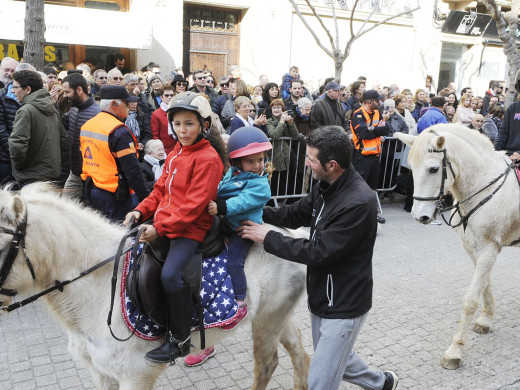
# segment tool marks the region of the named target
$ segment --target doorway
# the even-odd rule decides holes
[[[229,9],[215,8],[186,4],[184,8],[183,70],[185,75],[199,69],[210,69],[218,84],[219,78],[228,74],[229,68],[233,65],[239,65],[239,27],[241,11]]]

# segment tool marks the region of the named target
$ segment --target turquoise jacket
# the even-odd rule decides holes
[[[268,180],[268,174],[262,176],[249,172],[242,172],[236,167],[231,167],[219,185],[217,196],[217,200],[225,200],[227,211],[224,217],[228,225],[234,230],[239,226],[241,221],[250,220],[256,223],[262,223],[263,208],[270,199],[271,195],[271,191]]]

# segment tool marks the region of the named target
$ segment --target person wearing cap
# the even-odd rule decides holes
[[[346,130],[347,130],[347,126],[346,113],[345,109],[339,100],[341,87],[336,81],[332,80],[325,85],[325,94],[322,99],[316,101],[313,106],[311,112],[311,121],[313,129],[320,127],[334,125],[339,126]]]
[[[184,78],[184,76],[180,74],[176,74],[171,82],[171,84],[174,89],[174,95],[184,92],[187,90],[187,82]]]
[[[130,95],[124,86],[109,86],[101,88],[100,93],[101,100],[100,104],[101,112],[81,126],[80,137],[80,145],[83,161],[81,178],[85,181],[84,192],[85,201],[90,206],[101,211],[108,218],[114,221],[123,221],[125,216],[131,209],[132,202],[131,189],[135,192],[139,200],[143,200],[148,194],[146,183],[141,170],[137,155],[137,141],[134,135],[123,123],[129,112],[128,102],[137,102],[140,98]]]
[[[214,217],[207,212],[208,203],[216,198],[218,185],[223,175],[223,160],[206,137],[211,140],[215,137],[208,137],[211,124],[211,108],[206,98],[200,94],[192,92],[185,92],[178,95],[169,103],[168,118],[172,125],[174,134],[178,141],[172,153],[167,156],[162,173],[150,195],[145,199],[132,211],[127,214],[124,223],[125,227],[134,216],[136,221],[145,221],[153,217],[153,224],[142,224],[140,242],[150,242],[159,237],[169,238],[169,249],[161,273],[161,282],[165,293],[167,317],[168,316],[166,341],[160,346],[144,355],[147,360],[158,363],[174,363],[175,358],[187,356],[190,352],[191,320],[193,309],[191,288],[182,279],[183,272],[198,247],[213,224]]]
[[[149,90],[146,94],[148,99],[149,104],[156,109],[160,108],[161,100],[159,96],[159,92],[161,88],[162,88],[164,84],[162,79],[159,74],[154,74],[148,77],[148,82]]]
[[[54,181],[60,177],[62,158],[68,158],[68,137],[49,92],[43,88],[43,82],[41,77],[37,72],[30,70],[21,70],[13,73],[12,91],[21,106],[16,113],[11,134],[9,136],[8,143],[12,169],[12,173],[20,188],[30,183],[38,181]]]
[[[363,178],[372,190],[376,190],[378,183],[380,167],[380,156],[382,148],[382,137],[388,135],[390,130],[385,121],[389,119],[389,112],[384,112],[382,121],[378,110],[380,94],[374,90],[368,90],[363,93],[361,107],[352,114],[350,125],[355,149],[354,162],[354,168]],[[386,222],[381,216],[377,216],[378,222],[383,223]]]

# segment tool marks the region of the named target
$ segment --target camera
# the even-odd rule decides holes
[[[386,106],[384,109],[385,112],[389,112],[390,110],[390,106]]]
[[[293,116],[293,111],[291,110],[287,110],[286,113],[291,116]]]
[[[265,110],[266,112],[265,108],[259,108],[257,114],[258,116],[265,115]]]

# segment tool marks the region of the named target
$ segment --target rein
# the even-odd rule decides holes
[[[26,207],[25,216],[17,226],[15,230],[0,227],[0,233],[4,233],[13,235],[13,239],[10,244],[6,258],[0,269],[0,295],[13,296],[17,296],[17,291],[9,289],[3,289],[2,287],[6,280],[10,272],[19,251],[21,249],[25,260],[34,281],[36,278],[34,269],[26,252],[25,243],[25,239],[27,223],[27,207]],[[119,251],[114,255],[91,267],[83,271],[76,277],[72,279],[63,281],[55,280],[55,285],[23,300],[12,304],[8,306],[0,305],[0,315],[6,315],[12,311],[35,301],[41,297],[57,290],[63,292],[65,286],[85,276],[115,260],[115,259],[131,250],[131,247],[123,251]],[[138,229],[134,227],[126,236],[134,233]]]
[[[455,180],[455,175],[450,161],[449,160],[445,147],[441,150],[433,149],[429,149],[428,152],[433,153],[443,153],[442,168],[442,179],[438,197],[421,197],[413,196],[414,200],[423,201],[436,201],[436,210],[440,213],[442,218],[447,225],[453,228],[463,225],[464,232],[466,229],[470,216],[474,214],[477,210],[490,200],[503,186],[511,170],[517,163],[514,161],[507,165],[506,169],[502,173],[487,184],[487,185],[465,199],[451,206],[448,206],[446,200],[447,196],[444,192],[445,182],[447,178],[447,167],[449,166],[452,175]],[[503,179],[499,186],[491,193],[484,198],[472,209],[465,215],[463,215],[459,207],[474,197],[500,180],[502,177]],[[443,213],[451,210],[455,210],[448,220],[444,217]],[[452,224],[452,220],[455,215],[459,215],[460,221],[456,224]]]

